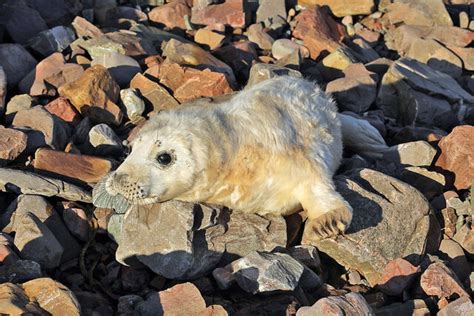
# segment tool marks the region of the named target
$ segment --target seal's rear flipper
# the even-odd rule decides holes
[[[341,129],[344,148],[345,147],[349,149],[363,157],[377,159],[382,158],[384,152],[388,151],[388,147],[378,130],[365,120],[341,113],[338,113],[338,117],[341,123]]]

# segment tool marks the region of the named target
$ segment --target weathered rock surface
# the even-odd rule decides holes
[[[355,269],[365,276],[370,285],[374,285],[380,282],[383,269],[389,262],[397,258],[407,258],[412,264],[416,264],[429,246],[427,242],[428,234],[435,219],[430,216],[430,205],[422,195],[414,188],[393,178],[369,169],[355,170],[349,177],[336,177],[336,185],[339,191],[352,207],[354,211],[354,216],[351,224],[345,235],[340,235],[332,239],[321,240],[315,243],[319,250],[326,253],[347,268]],[[405,225],[399,225],[402,221]]]
[[[140,65],[136,60],[131,57],[119,53],[113,52],[108,52],[110,53],[105,53],[98,57],[93,59],[91,65],[101,65],[107,68],[110,74],[120,87],[124,87],[128,86],[130,81],[135,75],[141,71]]]
[[[179,105],[176,99],[172,96],[170,94],[165,87],[151,80],[145,76],[141,74],[137,74],[130,82],[130,87],[138,90],[145,100],[150,107],[156,112],[166,109],[170,109],[175,107]]]
[[[433,162],[436,155],[436,149],[427,142],[425,141],[417,141],[415,142],[408,142],[393,146],[389,148],[389,150],[384,153],[384,159],[403,165],[416,166],[430,166]]]
[[[474,305],[469,297],[465,296],[466,297],[461,297],[455,300],[444,307],[438,312],[437,316],[453,316],[472,315],[474,310]]]
[[[303,307],[297,310],[296,316],[326,315],[348,315],[352,316],[361,315],[370,315],[373,313],[371,307],[367,303],[365,299],[360,294],[356,293],[351,293],[341,296],[332,296],[318,300],[315,304],[310,307]]]
[[[385,1],[386,5],[381,6],[378,8],[387,12],[384,16],[391,25],[402,23],[409,25],[434,26],[452,26],[453,23],[449,14],[442,0],[433,0],[428,3],[422,0],[416,0],[412,1],[396,1],[392,4],[391,1]]]
[[[402,294],[405,289],[412,283],[417,275],[420,271],[420,268],[414,266],[406,260],[401,258],[397,258],[397,259],[390,261],[385,267],[382,273],[382,276],[379,282],[378,288],[385,293],[389,295],[398,295]]]
[[[115,155],[120,154],[123,148],[120,138],[116,134],[112,128],[107,125],[102,123],[94,126],[91,128],[88,134],[88,138],[90,145],[94,148],[94,152],[100,155]]]
[[[439,298],[448,298],[455,294],[462,296],[469,296],[463,287],[461,283],[453,271],[448,268],[444,263],[440,262],[436,262],[431,264],[423,273],[421,276],[420,283],[421,287],[426,294],[431,296],[435,296]]]
[[[26,148],[27,144],[27,136],[23,132],[14,129],[6,128],[0,125],[0,133],[2,136],[0,139],[0,166],[3,166],[11,162],[17,158]]]
[[[438,145],[441,151],[441,153],[436,162],[436,166],[440,167],[454,174],[454,184],[457,189],[466,189],[471,186],[474,178],[474,140],[472,136],[474,132],[474,127],[469,125],[462,125],[454,128],[452,132],[447,136],[442,138]]]
[[[191,17],[191,7],[187,4],[192,1],[186,0],[178,0],[176,1],[170,2],[164,5],[157,7],[150,11],[149,16],[150,21],[162,24],[171,29],[175,28],[186,29],[185,16]]]
[[[193,7],[192,12],[191,22],[195,24],[210,25],[220,24],[229,25],[236,28],[245,26],[246,20],[246,16],[244,10],[244,2],[241,0],[228,0],[222,3],[210,5],[202,8],[198,7]]]
[[[54,100],[47,104],[44,108],[50,113],[58,117],[64,121],[72,125],[72,126],[76,126],[81,120],[81,116],[73,106],[66,98],[62,97],[58,97],[58,98]]]
[[[323,6],[328,6],[333,14],[338,17],[341,17],[355,15],[366,15],[371,14],[375,7],[375,4],[373,0],[364,0],[355,2],[348,0],[298,0],[298,4],[310,6],[318,5]]]

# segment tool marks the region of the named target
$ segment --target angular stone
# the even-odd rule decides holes
[[[455,127],[448,136],[442,138],[438,145],[441,151],[441,153],[436,162],[436,166],[440,167],[454,174],[454,185],[459,190],[468,188],[472,185],[472,181],[474,178],[474,140],[472,136],[474,132],[474,126],[466,125]]]
[[[463,249],[470,255],[474,255],[474,235],[472,229],[466,224],[465,224],[457,231],[453,238],[456,242],[460,244]]]
[[[265,50],[271,50],[274,40],[269,34],[264,31],[263,26],[259,23],[255,24],[251,24],[247,29],[247,35],[250,41],[256,44],[260,49]]]
[[[79,16],[76,16],[71,24],[79,38],[84,37],[94,38],[103,35],[102,31],[97,27],[84,18]]]
[[[60,52],[67,48],[76,38],[74,32],[71,28],[63,26],[57,26],[47,30],[43,31],[38,34],[32,38],[28,41],[28,45],[35,51],[44,56],[48,56],[56,52]]]
[[[339,24],[331,17],[327,11],[316,5],[315,8],[308,9],[303,11],[296,16],[296,26],[293,32],[293,36],[303,40],[305,46],[309,49],[311,58],[316,59],[324,52],[332,52],[341,46],[340,42],[344,36],[345,31],[343,26]]]
[[[96,58],[94,58],[91,64],[92,66],[97,65],[101,65],[107,68],[114,80],[122,87],[129,86],[130,81],[136,74],[142,72],[139,64],[136,60],[131,57],[121,54],[113,52],[108,52],[110,53],[105,53]]]
[[[41,132],[44,137],[44,143],[54,149],[63,149],[65,146],[70,134],[70,130],[66,123],[58,118],[52,115],[40,105],[38,105],[28,110],[24,110],[17,113],[15,116],[12,124],[16,127],[26,127]]]
[[[44,310],[35,302],[30,301],[24,292],[20,285],[15,284],[11,283],[4,283],[0,285],[0,310],[7,315],[22,315],[29,314],[45,316],[49,314]]]
[[[0,8],[1,11],[6,10],[1,15],[2,21],[0,24],[3,24],[6,30],[14,42],[25,45],[28,41],[28,40],[40,32],[48,29],[47,24],[36,10],[25,5],[13,5],[6,3]]]
[[[89,132],[89,142],[97,153],[103,155],[113,155],[121,153],[122,149],[123,149],[121,140],[109,126],[105,124],[98,124],[91,128]]]
[[[424,141],[418,141],[412,142],[404,143],[390,147],[388,151],[384,153],[384,159],[403,165],[416,166],[429,166],[432,164],[437,152],[428,142]]]
[[[464,289],[461,283],[455,274],[446,265],[441,262],[435,262],[430,265],[423,273],[421,276],[420,283],[421,287],[426,294],[431,296],[435,296],[439,298],[448,298],[455,294],[462,296],[470,296]]]
[[[452,269],[460,280],[466,280],[470,273],[471,269],[463,250],[459,244],[455,241],[448,239],[442,239],[441,243],[439,248],[440,258],[447,261],[447,265]]]
[[[307,245],[299,245],[289,248],[288,249],[288,253],[295,259],[306,266],[312,269],[321,269],[321,263],[320,259],[319,254],[316,247]]]
[[[404,182],[409,184],[413,186],[421,192],[427,199],[431,199],[436,196],[443,193],[443,190],[446,184],[445,177],[440,173],[433,171],[428,170],[427,168],[419,167],[405,167],[400,173],[397,177]]]
[[[34,69],[37,64],[37,62],[25,48],[19,44],[0,44],[0,65],[3,69],[8,79],[7,83],[9,88],[15,87],[30,71]]]
[[[27,136],[22,132],[14,129],[6,128],[0,125],[0,135],[3,135],[0,139],[0,166],[3,166],[11,162],[17,158],[26,148],[27,144]]]
[[[197,31],[194,38],[195,42],[208,46],[210,50],[214,50],[220,47],[225,39],[225,35],[223,35],[205,28],[202,28]]]
[[[350,16],[355,15],[368,15],[372,13],[375,7],[374,0],[363,0],[359,1],[343,0],[297,0],[298,4],[309,6],[316,5],[324,6],[328,6],[333,14],[338,17]]]
[[[414,188],[400,181],[376,171],[368,169],[355,170],[350,176],[342,176],[336,177],[336,187],[341,194],[352,207],[354,211],[352,222],[345,235],[340,235],[333,239],[320,240],[315,243],[319,251],[324,252],[347,268],[354,269],[363,274],[371,286],[380,282],[383,269],[390,261],[399,258],[405,258],[413,264],[417,264],[424,253],[432,246],[427,240],[428,235],[436,240],[435,234],[429,230],[436,225],[435,218],[430,213],[430,205],[422,195]],[[405,225],[400,225],[401,221]]]
[[[326,88],[326,92],[332,94],[338,103],[339,107],[344,110],[348,110],[353,112],[360,113],[367,111],[374,101],[375,101],[377,92],[377,82],[373,79],[375,75],[367,70],[362,64],[354,64],[349,66],[343,70],[345,77],[329,82]]]
[[[76,126],[81,120],[81,116],[68,100],[68,99],[63,97],[59,97],[47,104],[44,108],[50,113],[58,117],[64,121],[71,124],[72,126]]]
[[[286,20],[287,18],[287,13],[285,0],[263,0],[259,2],[259,6],[256,13],[257,22],[264,22],[268,20],[272,20],[275,18],[280,17]]]
[[[132,123],[137,123],[143,120],[142,116],[145,110],[145,103],[140,97],[137,89],[131,88],[127,88],[129,89],[124,89],[120,91],[120,97],[122,105],[126,108],[127,117],[128,117]]]
[[[453,23],[449,14],[442,0],[434,0],[427,2],[423,0],[417,0],[407,1],[403,0],[388,4],[384,9],[385,13],[384,18],[392,25],[403,23],[409,25],[434,26],[453,26]]]
[[[178,0],[171,2],[167,3],[161,6],[156,7],[148,13],[150,21],[163,25],[171,29],[177,28],[180,29],[187,29],[185,21],[185,16],[191,17],[191,8],[188,3],[191,2],[188,0]]]
[[[34,261],[28,260],[18,260],[13,264],[8,266],[4,274],[7,279],[11,282],[17,283],[20,282],[25,282],[34,279],[39,278],[43,276],[40,264]]]
[[[93,234],[91,226],[89,223],[89,218],[84,208],[74,203],[63,202],[63,208],[62,213],[63,219],[67,227],[71,233],[73,235],[80,240],[86,242],[90,239]]]
[[[448,46],[449,51],[450,50],[457,56],[462,60],[462,65],[465,70],[474,71],[474,48],[462,48],[458,47]]]
[[[91,193],[79,187],[60,180],[43,176],[26,171],[0,168],[0,191],[7,192],[12,192],[18,194],[36,194],[49,197],[56,196],[72,201],[80,201],[90,203],[91,201]]]
[[[80,305],[72,291],[71,291],[62,284],[50,278],[40,278],[38,279],[32,280],[22,284],[22,286],[26,294],[30,300],[38,303],[41,308],[53,315],[75,315],[79,316],[81,313]]]
[[[401,258],[396,259],[391,261],[384,267],[381,278],[377,287],[383,292],[389,295],[395,296],[400,295],[410,286],[414,279],[420,271],[420,268],[414,266],[406,260]]]
[[[37,104],[37,100],[36,98],[32,98],[30,95],[26,94],[21,94],[13,97],[10,100],[7,104],[5,113],[7,117],[17,112],[24,110],[28,110],[30,109]]]
[[[141,74],[137,74],[130,82],[130,88],[137,89],[148,104],[156,112],[166,109],[171,109],[177,107],[179,104],[173,96],[161,85],[149,79],[145,76]]]
[[[88,183],[96,183],[112,170],[113,165],[111,161],[106,159],[92,156],[71,154],[62,152],[45,149],[40,149],[35,152],[34,169],[44,171],[60,176],[58,177],[70,178]]]
[[[304,268],[300,263],[287,254],[279,253],[251,252],[243,258],[233,262],[231,265],[235,279],[238,285],[245,291],[253,294],[276,291],[291,291],[296,288],[303,274]]]
[[[340,296],[331,296],[324,298],[318,300],[315,304],[310,307],[302,307],[297,311],[296,316],[328,315],[329,316],[345,315],[349,316],[366,315],[372,315],[373,311],[363,296],[358,293],[350,293]]]
[[[231,93],[233,90],[231,84],[225,75],[221,73],[211,71],[210,69],[200,70],[194,68],[182,66],[176,63],[170,63],[166,61],[161,65],[159,75],[161,84],[173,91],[173,96],[181,103],[187,102],[200,97],[212,97]]]
[[[250,87],[256,85],[256,84],[265,80],[279,76],[283,76],[285,75],[294,77],[299,78],[303,75],[298,71],[289,68],[276,65],[272,64],[256,63],[251,67],[249,78],[246,87]]]
[[[110,53],[114,53],[125,54],[126,51],[123,45],[114,40],[107,34],[87,40],[80,39],[71,44],[71,48],[79,47],[86,50],[93,59],[100,58],[103,54]]]
[[[244,7],[244,0],[227,0],[223,3],[210,5],[205,7],[193,7],[192,12],[191,22],[194,24],[209,25],[221,24],[228,25],[235,28],[241,28],[245,26],[246,18]]]
[[[472,316],[474,309],[474,305],[469,297],[465,296],[466,297],[461,297],[455,300],[444,307],[437,313],[437,316],[462,316],[467,315]]]
[[[81,77],[74,82],[63,85],[59,89],[59,94],[69,99],[82,115],[91,117],[94,121],[119,125],[123,117],[120,109],[116,103],[118,100],[120,88],[110,75],[106,68],[100,65],[96,65],[87,69]]]
[[[278,39],[273,43],[272,48],[272,56],[277,59],[281,59],[298,51],[302,52],[304,49],[304,47],[298,44],[294,41],[287,39]]]

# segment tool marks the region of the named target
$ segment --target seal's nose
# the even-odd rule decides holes
[[[147,193],[143,186],[138,182],[132,179],[128,174],[124,173],[120,173],[116,172],[113,177],[113,185],[117,192],[118,192],[122,195],[127,199],[131,200],[142,199],[146,197]]]

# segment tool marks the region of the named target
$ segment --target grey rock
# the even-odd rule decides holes
[[[70,22],[74,16],[81,15],[79,14],[83,7],[81,1],[77,0],[35,0],[33,1],[28,1],[31,5],[31,7],[35,8],[41,15],[48,25],[66,24]]]
[[[89,137],[89,131],[92,129],[93,125],[92,120],[88,117],[84,117],[81,121],[74,129],[72,137],[73,142],[76,144],[84,144],[88,143]]]
[[[295,259],[306,266],[312,269],[321,269],[321,263],[318,251],[316,247],[308,245],[299,245],[288,248],[288,253]]]
[[[34,98],[27,94],[21,94],[13,97],[10,100],[7,104],[5,114],[7,115],[15,113],[23,110],[27,110],[30,109],[37,104],[37,102]]]
[[[432,164],[433,160],[436,155],[436,149],[431,146],[428,142],[424,141],[416,141],[404,143],[390,147],[384,154],[384,159],[388,161],[394,162],[401,165],[416,166],[429,166]]]
[[[255,294],[260,293],[276,291],[291,291],[296,288],[303,274],[304,268],[300,263],[287,254],[279,253],[251,252],[246,256],[236,261],[231,264],[236,282],[244,291]]]
[[[249,87],[254,85],[265,80],[279,76],[283,76],[286,75],[299,78],[302,77],[300,72],[292,69],[271,64],[257,63],[252,66],[250,70],[249,80],[246,87]]]
[[[113,129],[106,124],[102,123],[94,126],[90,129],[89,134],[89,141],[92,146],[97,154],[106,155],[113,155],[121,152],[123,150],[120,138],[116,135]]]
[[[38,262],[44,269],[52,269],[59,266],[63,252],[63,248],[52,232],[49,229],[37,216],[30,212],[27,212],[16,217],[16,223],[14,244],[18,249],[22,258]]]
[[[107,52],[97,57],[92,61],[91,65],[95,65],[99,64],[107,68],[114,79],[119,85],[121,87],[129,86],[130,81],[135,75],[141,71],[140,65],[136,60],[131,57],[119,53],[113,52]]]
[[[464,224],[460,229],[459,228],[453,238],[466,252],[467,253],[472,256],[474,255],[474,235],[471,228],[466,224]]]
[[[263,26],[261,24],[257,23],[258,24],[253,24],[248,27],[247,30],[247,35],[249,40],[257,45],[260,49],[265,50],[271,50],[274,42],[274,40],[268,33],[263,30]]]
[[[142,116],[145,110],[145,104],[144,100],[140,98],[137,89],[129,88],[128,89],[124,89],[120,91],[120,96],[121,102],[126,109],[126,112],[128,117],[132,123],[137,123],[144,119]]]
[[[310,307],[302,307],[297,311],[296,316],[328,315],[329,316],[344,315],[349,316],[370,315],[374,315],[372,309],[362,295],[358,293],[347,293],[349,294],[338,296],[332,296],[320,299]]]
[[[7,192],[12,192],[16,194],[35,194],[50,197],[55,196],[72,201],[79,201],[89,203],[91,202],[91,193],[79,187],[64,181],[21,170],[16,170],[4,168],[0,168],[0,191]]]
[[[43,276],[40,264],[34,261],[28,260],[19,260],[14,263],[16,264],[9,265],[5,270],[3,274],[2,272],[4,278],[6,278],[7,282],[18,283],[22,283],[34,279],[39,278]]]
[[[296,51],[298,51],[301,49],[301,45],[300,45],[293,41],[289,39],[278,39],[273,43],[272,48],[272,56],[277,59],[282,59],[282,58],[292,54]]]
[[[438,226],[435,218],[431,214],[430,205],[420,192],[411,186],[391,177],[370,169],[355,170],[350,176],[336,176],[336,186],[338,190],[354,210],[353,219],[349,228],[344,235],[340,235],[331,239],[321,240],[314,243],[318,250],[325,253],[347,268],[356,270],[363,274],[371,286],[377,284],[384,268],[390,261],[399,258],[405,258],[413,264],[417,264],[426,251],[433,250],[437,234],[435,230]]]
[[[6,30],[15,43],[24,44],[32,37],[42,31],[43,31],[49,28],[44,20],[36,10],[25,5],[13,5],[6,3],[2,6],[0,4],[0,11],[4,11],[0,15],[4,19],[0,24],[4,24]]]
[[[37,62],[25,48],[19,44],[0,44],[0,66],[3,67],[4,72],[6,73],[8,88],[12,88],[16,86],[29,72],[35,68]]]
[[[285,2],[285,0],[259,0],[259,6],[256,13],[257,17],[257,22],[264,22],[267,20],[271,20],[279,16],[285,19],[287,18],[287,12]]]
[[[452,240],[448,239],[442,239],[439,249],[440,257],[442,259],[447,260],[447,264],[454,272],[460,280],[464,280],[470,275],[471,269],[463,250],[460,245],[456,242]]]
[[[104,54],[113,53],[125,54],[125,48],[120,44],[105,35],[97,37],[87,40],[79,39],[72,43],[70,47],[77,47],[75,46],[81,47],[87,51],[93,59],[101,58]]]
[[[437,316],[461,316],[470,315],[472,316],[474,309],[474,305],[469,297],[465,296],[457,299],[441,309],[437,314]]]
[[[445,186],[446,182],[444,175],[435,171],[431,171],[426,168],[420,167],[406,167],[399,173],[397,177],[404,182],[410,184],[421,192],[427,199],[431,199],[436,196],[442,194]]]
[[[34,50],[44,56],[48,56],[55,52],[61,52],[69,46],[76,38],[74,31],[71,28],[63,26],[57,26],[48,30],[40,32],[39,34],[32,38],[28,41],[28,45]]]

